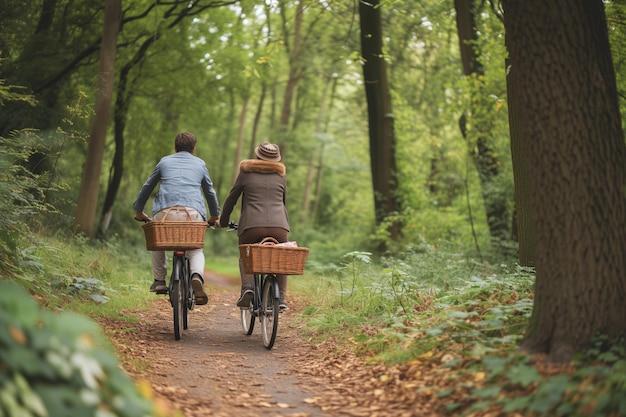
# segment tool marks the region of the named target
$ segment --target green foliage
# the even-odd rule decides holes
[[[355,251],[345,255],[341,264],[319,270],[321,275],[318,279],[301,282],[310,304],[302,315],[310,332],[316,335],[350,341],[361,355],[393,365],[430,357],[437,351],[441,366],[454,370],[454,381],[449,381],[452,387],[437,392],[442,409],[460,415],[497,413],[526,415],[539,417],[592,416],[598,417],[623,415],[626,411],[626,343],[609,344],[605,338],[598,338],[594,346],[578,356],[572,365],[567,367],[544,364],[538,359],[515,352],[531,314],[534,291],[534,270],[522,267],[492,266],[462,255],[451,246],[437,248],[425,244],[402,257],[373,262],[370,253]],[[453,396],[452,392],[461,392],[466,394]]]
[[[18,257],[18,244],[23,237],[28,221],[41,216],[53,210],[44,200],[44,193],[47,188],[45,176],[37,176],[26,168],[38,138],[33,132],[26,131],[9,139],[0,137],[0,147],[4,150],[0,156],[0,210],[3,214],[0,218],[0,270],[15,271],[15,262]]]
[[[22,263],[23,267],[23,275],[29,277],[29,288],[45,297],[48,308],[66,309],[86,314],[94,314],[118,317],[123,310],[131,308],[143,308],[148,302],[143,291],[152,282],[150,256],[143,245],[139,246],[122,245],[112,238],[108,241],[91,241],[83,236],[60,233],[57,237],[39,236],[37,240],[31,239],[32,245],[21,250]]]
[[[141,395],[131,379],[119,368],[117,360],[106,343],[97,325],[89,320],[72,313],[55,314],[41,309],[29,295],[18,286],[5,281],[0,284],[0,415],[32,417],[71,415],[106,417],[140,417],[152,415],[153,407],[150,401]]]
[[[472,368],[472,372],[485,371],[486,379],[482,385],[471,388],[468,397],[468,403],[474,403],[467,408],[468,412],[495,406],[500,407],[504,413],[520,413],[524,415],[543,416],[606,416],[623,415],[626,411],[626,345],[619,343],[615,344],[608,350],[604,348],[606,339],[598,337],[595,346],[578,356],[571,367],[559,371],[559,367],[554,367],[557,372],[551,371],[550,367],[537,362],[525,355],[487,355]]]
[[[9,86],[5,85],[5,80],[0,79],[0,106],[9,101],[20,101],[25,102],[33,106],[36,102],[33,96],[21,93],[20,90],[26,90],[17,86]]]

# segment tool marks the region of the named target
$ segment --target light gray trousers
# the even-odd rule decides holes
[[[166,220],[177,221],[205,221],[196,209],[191,208],[175,207],[170,209],[166,209],[159,212],[154,216],[154,220],[162,220],[167,212]],[[165,251],[152,251],[152,258],[153,276],[155,280],[166,281],[168,264],[167,256]],[[192,249],[187,251],[190,263],[190,270],[191,274],[197,274],[203,279],[204,268],[205,264],[205,257],[202,249]]]

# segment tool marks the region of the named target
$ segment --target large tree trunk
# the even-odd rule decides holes
[[[107,127],[110,113],[113,88],[117,36],[119,28],[121,13],[121,0],[107,0],[104,21],[104,27],[100,58],[94,118],[92,122],[86,160],[78,198],[75,222],[79,230],[91,237],[94,233],[94,224],[97,207],[100,175]]]
[[[383,50],[383,40],[380,5],[378,0],[367,2],[360,2],[359,7],[364,80],[368,111],[370,154],[374,196],[376,222],[379,226],[391,215],[401,213],[401,205],[398,194],[397,172],[396,168],[395,149],[394,118],[391,107],[391,100]],[[389,228],[391,240],[396,242],[401,236],[401,227],[396,221]],[[384,250],[384,246],[378,249]]]
[[[552,360],[567,361],[576,352],[588,345],[597,334],[608,335],[612,341],[626,332],[626,207],[624,192],[626,177],[626,153],[620,119],[614,70],[612,64],[602,0],[504,1],[506,41],[510,56],[510,100],[515,111],[516,128],[531,194],[531,213],[534,233],[536,276],[535,305],[521,349],[531,352],[547,352]]]

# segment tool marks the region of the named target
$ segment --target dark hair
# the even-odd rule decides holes
[[[190,132],[183,131],[176,136],[175,141],[175,151],[178,152],[182,151],[186,151],[191,153],[196,146],[197,140],[194,134]]]

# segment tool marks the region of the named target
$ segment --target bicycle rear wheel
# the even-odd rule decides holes
[[[279,310],[278,285],[274,276],[267,276],[263,288],[261,300],[260,320],[262,327],[262,334],[264,346],[268,349],[272,348],[274,344],[278,327]]]
[[[180,340],[185,319],[184,319],[186,312],[186,303],[184,299],[184,295],[182,271],[182,262],[177,256],[174,259],[170,287],[170,299],[173,309],[174,333],[175,340]]]
[[[253,304],[251,303],[249,307],[245,308],[241,308],[241,320],[243,333],[247,335],[251,335],[252,334],[255,322],[255,316],[252,314],[253,310]]]

